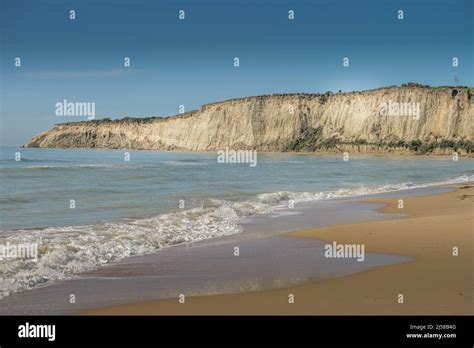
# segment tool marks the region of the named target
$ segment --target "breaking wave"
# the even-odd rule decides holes
[[[16,258],[0,260],[0,298],[15,292],[22,291],[59,280],[72,278],[78,273],[94,269],[101,265],[131,256],[155,252],[165,247],[239,233],[242,229],[239,223],[243,217],[272,212],[275,209],[287,206],[289,201],[293,200],[295,204],[320,200],[356,196],[449,184],[474,181],[474,175],[466,175],[454,179],[441,182],[422,184],[404,183],[400,184],[347,188],[330,191],[316,192],[297,192],[285,191],[260,194],[254,198],[243,202],[233,202],[211,198],[206,202],[206,206],[164,214],[149,218],[123,220],[86,225],[0,231],[0,245],[38,244],[38,260]]]

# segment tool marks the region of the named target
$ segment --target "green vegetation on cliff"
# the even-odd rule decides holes
[[[432,154],[436,149],[457,151],[461,150],[469,154],[474,153],[474,141],[466,140],[460,140],[456,141],[443,139],[439,141],[424,142],[418,139],[406,142],[402,140],[396,141],[371,143],[365,139],[357,139],[353,141],[343,141],[335,136],[324,139],[322,135],[322,127],[312,128],[303,130],[297,138],[286,146],[286,151],[301,152],[314,152],[336,148],[340,145],[348,145],[359,146],[364,145],[371,146],[384,147],[390,149],[407,149],[414,153],[421,154]]]

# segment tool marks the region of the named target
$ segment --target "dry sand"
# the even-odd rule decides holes
[[[314,314],[318,315],[347,314],[474,314],[473,296],[474,214],[474,186],[460,186],[453,192],[430,196],[408,197],[404,200],[404,209],[398,209],[398,199],[371,199],[369,201],[387,204],[378,211],[385,213],[407,214],[402,218],[391,220],[342,225],[298,231],[288,234],[294,237],[316,238],[330,242],[365,244],[365,252],[396,254],[411,257],[412,261],[405,263],[379,267],[360,273],[284,289],[234,294],[188,297],[183,305],[175,299],[142,302],[89,311],[84,314],[134,314],[205,315],[220,314],[224,315],[243,314],[257,315],[290,314]],[[288,295],[293,293],[295,300],[293,304],[288,303]],[[459,248],[459,256],[453,256],[453,247]],[[399,293],[404,295],[404,303],[398,303]]]

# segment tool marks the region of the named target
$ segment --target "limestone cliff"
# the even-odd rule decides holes
[[[258,96],[224,101],[205,105],[194,111],[166,118],[151,118],[89,121],[59,124],[53,128],[32,138],[24,147],[99,148],[154,149],[201,151],[214,151],[220,149],[255,149],[261,151],[325,151],[390,152],[418,152],[440,154],[455,150],[462,154],[471,155],[474,151],[474,105],[472,101],[474,90],[466,87],[432,87],[410,84],[400,87],[390,87],[361,92],[312,94],[293,94]],[[403,105],[418,106],[419,114],[414,113],[415,109],[403,109]]]

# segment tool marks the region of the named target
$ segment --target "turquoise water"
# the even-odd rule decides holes
[[[2,229],[16,229],[85,224],[122,218],[142,218],[179,210],[180,199],[186,208],[216,205],[215,199],[235,202],[255,199],[262,203],[276,203],[285,199],[301,199],[305,195],[342,189],[355,190],[359,193],[364,193],[361,186],[369,191],[385,185],[398,185],[407,186],[433,183],[473,175],[474,160],[461,158],[457,163],[450,158],[352,156],[348,162],[344,162],[341,156],[323,156],[272,154],[258,154],[258,166],[253,168],[246,164],[219,164],[216,160],[216,154],[209,154],[139,151],[130,151],[130,162],[124,161],[124,151],[112,150],[65,150],[1,148],[0,173],[2,180],[0,207]],[[20,152],[22,157],[20,163],[14,160],[15,152]],[[75,209],[70,209],[70,199],[75,200]]]
[[[54,280],[68,278],[79,272],[129,256],[156,251],[166,246],[242,232],[239,223],[242,218],[271,211],[288,205],[336,197],[352,196],[472,180],[474,176],[474,159],[461,158],[456,162],[450,157],[417,157],[351,156],[348,162],[343,161],[342,155],[327,156],[276,154],[258,154],[258,165],[217,163],[217,153],[194,153],[130,151],[130,161],[124,161],[124,150],[40,149],[1,148],[0,157],[1,194],[0,203],[0,244],[37,243],[40,254],[36,264],[29,260],[0,261],[3,294]],[[15,152],[21,152],[21,161],[15,161]],[[75,209],[70,207],[70,200],[75,200]]]

